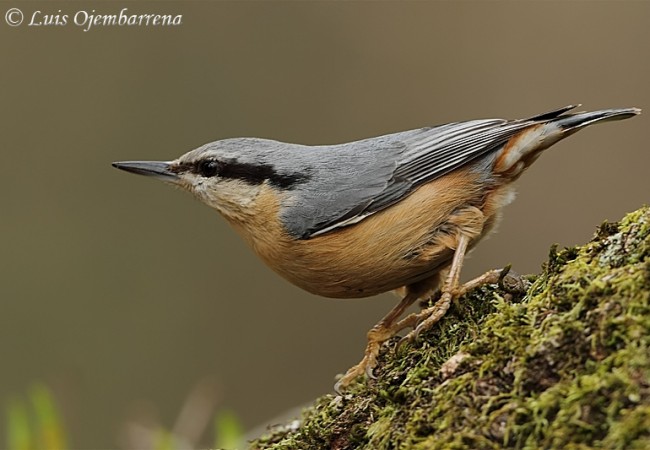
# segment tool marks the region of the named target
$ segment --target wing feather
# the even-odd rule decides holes
[[[510,138],[520,131],[537,123],[550,120],[568,111],[570,106],[524,120],[490,119],[451,123],[438,126],[418,129],[334,146],[320,147],[321,151],[328,151],[330,155],[329,162],[336,158],[336,164],[320,167],[321,181],[313,180],[323,186],[310,185],[309,189],[300,190],[299,197],[292,205],[292,211],[299,214],[287,218],[289,231],[303,238],[310,238],[356,223],[381,210],[399,201],[419,186],[442,176],[502,147]]]

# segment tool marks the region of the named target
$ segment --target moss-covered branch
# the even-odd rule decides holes
[[[473,291],[456,303],[442,321],[414,346],[395,350],[396,339],[384,345],[375,380],[359,382],[346,396],[327,395],[314,402],[298,428],[278,428],[269,436],[253,443],[252,449],[382,449],[601,448],[650,448],[650,208],[642,208],[617,223],[602,224],[592,241],[581,247],[552,251],[541,275],[531,278],[526,294],[514,295],[494,286]]]

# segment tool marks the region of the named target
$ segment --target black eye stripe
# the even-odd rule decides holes
[[[278,173],[273,166],[264,164],[256,165],[239,162],[235,160],[225,161],[221,161],[214,159],[204,159],[191,164],[183,165],[182,169],[186,170],[204,177],[212,177],[217,176],[221,178],[238,179],[246,182],[252,185],[259,185],[266,181],[278,187],[286,189],[290,189],[296,185],[307,180],[309,176],[301,173],[288,175]]]

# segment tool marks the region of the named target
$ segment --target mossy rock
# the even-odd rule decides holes
[[[384,344],[374,380],[361,380],[343,396],[325,395],[306,411],[299,426],[277,427],[267,436],[252,443],[252,449],[494,449],[498,448],[611,449],[650,449],[650,208],[645,207],[625,217],[620,223],[604,223],[589,244],[560,251],[553,247],[541,275],[530,277],[526,292],[518,295],[496,286],[479,288],[456,302],[441,322],[412,346],[397,347],[398,338]]]

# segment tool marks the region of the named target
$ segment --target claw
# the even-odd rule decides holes
[[[354,380],[365,373],[368,379],[377,379],[373,373],[373,369],[376,365],[377,361],[377,354],[379,350],[379,346],[374,346],[372,342],[367,347],[365,356],[359,363],[348,370],[335,384],[334,389],[337,394],[341,395],[343,390]]]
[[[414,328],[414,329],[401,339],[399,344],[401,345],[402,343],[411,345],[415,343],[417,341],[418,337],[418,333],[416,333],[417,328]]]
[[[342,390],[343,386],[341,382],[342,380],[342,378],[336,382],[334,386],[334,390],[336,394],[341,396],[343,395],[343,391]]]
[[[412,334],[413,335],[411,339],[412,339],[413,342],[417,342],[419,340],[421,332],[423,331],[422,324],[423,324],[427,321],[425,320],[424,320],[419,324],[418,324],[414,330],[409,334]]]
[[[344,390],[350,383],[352,381],[364,371],[362,370],[361,363],[355,366],[350,369],[342,376],[339,379],[334,386],[334,390],[339,396],[344,394]]]
[[[370,365],[372,364],[367,364],[365,368],[365,374],[368,379],[375,380],[376,378],[376,377],[373,372],[373,367]]]
[[[411,333],[408,333],[408,334],[401,338],[397,343],[394,348],[394,352],[396,353],[404,347],[410,345],[412,342],[409,337]]]
[[[512,265],[513,264],[508,264],[502,269],[499,275],[498,281],[497,282],[500,287],[502,286],[502,283],[506,276],[510,273]]]

